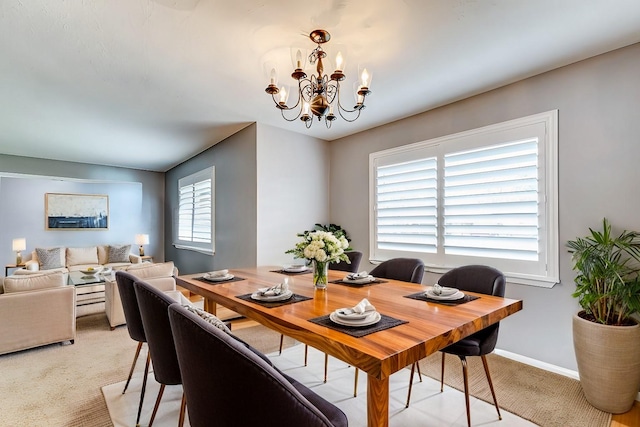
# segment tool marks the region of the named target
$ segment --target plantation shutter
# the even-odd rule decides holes
[[[437,161],[434,157],[419,160],[377,167],[376,190],[377,244],[379,249],[427,253],[434,253],[437,249]]]
[[[446,254],[532,261],[538,260],[538,143],[537,138],[444,155],[444,249]]]
[[[213,253],[214,231],[214,189],[213,166],[179,180],[179,196],[177,216],[177,238],[176,247],[187,249],[202,250],[208,253]]]

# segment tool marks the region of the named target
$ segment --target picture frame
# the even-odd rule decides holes
[[[78,194],[52,193],[45,193],[45,230],[108,230],[109,226],[109,202],[108,195]]]

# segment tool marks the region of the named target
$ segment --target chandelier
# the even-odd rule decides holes
[[[342,53],[338,52],[336,56],[336,70],[329,76],[324,73],[323,60],[328,54],[322,49],[322,45],[330,40],[331,36],[327,31],[319,29],[311,32],[309,37],[317,46],[308,57],[309,63],[316,66],[317,76],[313,74],[309,78],[304,71],[304,56],[300,49],[291,54],[296,68],[291,76],[298,83],[298,101],[291,107],[287,105],[289,90],[284,86],[278,89],[276,68],[271,69],[270,76],[270,83],[265,91],[271,95],[276,107],[280,110],[283,118],[288,121],[293,121],[300,118],[309,129],[313,122],[312,113],[320,122],[324,118],[326,126],[330,129],[332,122],[337,119],[336,112],[347,122],[352,122],[358,119],[361,112],[365,107],[364,103],[366,96],[371,93],[369,89],[372,75],[365,67],[360,72],[360,82],[354,87],[355,105],[352,109],[344,107],[340,99],[341,83],[346,77],[343,72],[344,60]],[[284,111],[292,111],[297,114],[293,117],[287,117]]]

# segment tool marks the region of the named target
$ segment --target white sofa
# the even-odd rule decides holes
[[[66,286],[66,280],[62,272],[43,272],[35,274],[11,276],[6,277],[0,287],[0,354],[8,353],[54,343],[66,341],[74,342],[76,334],[76,289],[72,286]]]
[[[70,247],[36,248],[31,255],[31,259],[25,262],[25,269],[27,272],[38,271],[60,271],[64,273],[71,271],[77,271],[86,269],[90,267],[96,268],[98,267],[120,269],[135,264],[139,264],[143,262],[140,256],[130,253],[131,245],[98,245],[87,247]],[[49,260],[40,260],[38,253],[43,254],[48,254]]]
[[[181,303],[188,303],[188,301],[176,288],[175,276],[179,273],[172,261],[161,263],[149,263],[133,264],[127,267],[121,269],[148,283],[171,296],[175,300]],[[105,284],[105,311],[112,331],[117,326],[126,324],[125,318],[117,282],[113,274]]]

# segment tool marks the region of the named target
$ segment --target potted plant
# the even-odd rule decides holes
[[[589,403],[601,410],[612,413],[623,413],[630,409],[637,395],[640,385],[640,325],[632,316],[640,312],[640,233],[626,230],[618,235],[612,235],[610,222],[605,217],[602,231],[590,230],[590,235],[567,242],[567,246],[572,254],[572,268],[578,273],[575,279],[576,289],[572,296],[577,297],[583,310],[573,316],[574,346],[582,389]]]

